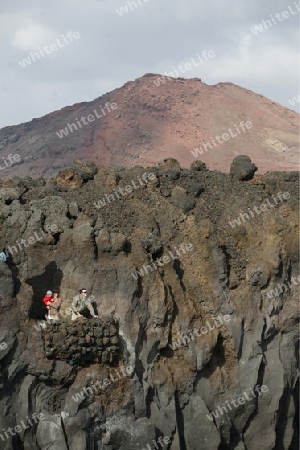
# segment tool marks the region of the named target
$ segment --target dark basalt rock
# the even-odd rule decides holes
[[[281,449],[297,449],[298,368],[295,345],[298,335],[298,288],[292,280],[299,276],[298,209],[299,173],[270,173],[256,177],[249,183],[240,182],[254,175],[254,166],[246,156],[234,163],[236,176],[207,170],[202,162],[196,162],[190,170],[180,168],[176,160],[168,160],[153,168],[137,167],[121,170],[99,168],[93,180],[94,170],[83,169],[87,175],[82,178],[72,167],[41,187],[37,182],[6,180],[0,183],[0,250],[11,248],[8,263],[0,262],[0,431],[18,425],[34,412],[44,414],[46,418],[29,431],[6,437],[5,449],[56,450],[139,450],[148,448],[161,437],[171,437],[167,450]],[[94,306],[100,319],[80,319],[70,322],[71,300],[83,286],[95,297]],[[45,310],[41,300],[46,290],[59,288],[62,300],[59,322],[44,325]],[[97,208],[95,202],[142,177],[145,172],[156,174],[156,179],[125,195],[119,194]],[[290,193],[289,199],[238,223],[235,219],[279,193]],[[254,399],[249,392],[257,385],[265,385],[269,390]],[[230,402],[239,398],[245,391],[251,400],[233,407]],[[214,321],[220,315],[229,317],[229,321],[214,328]],[[211,420],[208,415],[222,407],[224,412]],[[181,251],[188,242],[192,244],[192,251]],[[154,264],[165,257],[169,260],[161,266]],[[204,327],[206,334],[191,333]],[[291,286],[280,290],[279,286],[288,282]],[[56,231],[48,232],[52,224],[57,224]],[[224,411],[228,403],[232,409]],[[130,366],[130,375],[124,370]]]
[[[115,363],[118,359],[118,348],[119,340],[117,330],[117,322],[112,319],[87,319],[81,318],[72,322],[68,321],[50,322],[43,329],[43,337],[45,344],[45,350],[47,358],[65,361],[73,365],[85,366],[86,364],[97,363]]]
[[[231,164],[230,169],[230,173],[232,177],[236,180],[246,181],[252,179],[257,168],[251,161],[251,160],[248,156],[244,155],[240,155],[235,158]]]

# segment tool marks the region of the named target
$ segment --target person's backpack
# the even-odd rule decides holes
[[[5,252],[3,251],[1,252],[0,253],[0,261],[5,262],[7,261],[7,256]]]

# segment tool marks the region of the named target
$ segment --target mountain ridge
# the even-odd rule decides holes
[[[13,176],[42,176],[46,178],[53,176],[60,170],[68,167],[74,158],[84,158],[93,161],[98,165],[114,167],[122,166],[129,167],[136,165],[151,166],[168,157],[175,157],[183,167],[188,167],[196,159],[192,152],[202,144],[209,142],[217,136],[226,134],[229,129],[242,122],[251,122],[252,128],[238,137],[222,143],[197,157],[206,163],[209,169],[228,172],[232,159],[239,154],[248,154],[257,165],[258,172],[298,170],[298,113],[249,90],[229,82],[223,82],[213,85],[209,85],[196,78],[189,79],[165,77],[166,81],[158,87],[154,83],[161,75],[147,74],[89,102],[79,102],[21,124],[7,127],[0,130],[0,157],[5,158],[10,154],[19,154],[22,160],[10,168],[3,169],[0,173],[1,179]],[[117,103],[117,108],[113,110],[104,109],[107,103]],[[68,129],[68,134],[59,138],[57,133]],[[94,111],[99,115],[102,109],[107,113],[98,118]],[[85,119],[84,123],[79,122],[81,113]],[[91,121],[87,123],[87,115]]]

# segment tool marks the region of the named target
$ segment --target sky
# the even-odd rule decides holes
[[[192,68],[179,75],[186,78],[200,78],[205,83],[231,82],[265,96],[291,109],[298,111],[300,106],[299,65],[299,28],[300,6],[298,2],[286,0],[239,0],[129,0],[25,0],[0,0],[0,52],[1,56],[0,73],[0,128],[25,122],[72,104],[92,100],[147,73],[160,73],[169,72],[210,52],[214,52],[214,57],[203,59],[201,64],[192,64]],[[40,51],[39,58],[33,54]]]

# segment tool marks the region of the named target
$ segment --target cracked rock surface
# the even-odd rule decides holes
[[[1,388],[0,405],[0,448],[34,450],[144,450],[160,438],[169,437],[170,441],[164,448],[172,450],[296,450],[298,441],[298,362],[297,358],[299,277],[298,234],[298,197],[299,173],[292,172],[257,175],[249,181],[239,181],[226,174],[208,171],[202,162],[193,163],[190,170],[181,169],[177,161],[170,159],[153,168],[108,169],[77,161],[68,171],[49,181],[17,178],[0,182],[0,246],[11,251],[8,263],[0,262],[0,342]],[[95,320],[82,319],[82,324],[71,324],[69,311],[73,296],[84,286],[94,298],[100,319],[109,321],[97,338]],[[41,300],[47,289],[59,288],[62,300],[61,323],[49,326],[44,320],[45,313]],[[33,413],[43,413],[44,419],[14,435],[3,432],[31,417]],[[87,357],[87,349],[104,343],[117,357]],[[258,208],[268,199],[273,206],[251,216],[248,209]],[[47,358],[47,346],[53,348],[53,341],[58,349],[52,359]],[[143,184],[143,173],[156,175]],[[267,387],[260,395],[254,391],[257,385]],[[282,201],[276,195],[288,192],[290,196]],[[133,180],[138,188],[124,190]],[[230,225],[240,216],[240,224]],[[129,366],[134,370],[130,373],[124,370]],[[248,219],[239,215],[248,212]]]

